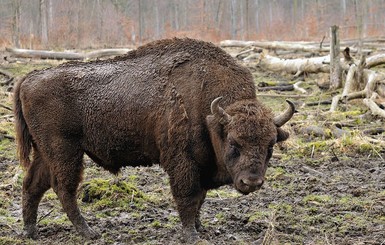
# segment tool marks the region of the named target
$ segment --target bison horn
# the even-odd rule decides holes
[[[290,100],[286,100],[286,101],[289,105],[289,108],[284,112],[282,114],[275,117],[274,118],[274,124],[278,127],[280,127],[290,120],[295,112],[296,112],[295,105]]]
[[[226,113],[224,109],[219,106],[219,102],[222,98],[223,97],[219,97],[215,99],[214,99],[211,104],[211,112],[215,117],[219,118],[219,122],[222,124],[226,124],[226,123],[230,122],[231,118],[231,116]]]

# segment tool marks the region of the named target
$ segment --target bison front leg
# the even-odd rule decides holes
[[[205,199],[207,192],[206,190],[202,190],[201,200],[200,200],[198,208],[197,215],[195,221],[195,226],[197,230],[198,231],[202,231],[204,227],[203,227],[201,222],[200,219],[200,211]]]
[[[199,240],[199,236],[197,230],[196,231],[197,221],[199,224],[199,210],[203,201],[206,192],[200,186],[199,176],[198,172],[191,166],[187,166],[180,171],[172,171],[171,175],[169,172],[172,193],[174,197],[177,207],[180,218],[183,228],[183,235],[188,243],[192,243]]]
[[[188,243],[192,243],[200,239],[196,228],[197,224],[197,220],[200,224],[198,217],[198,213],[199,205],[202,193],[196,193],[195,195],[185,196],[179,196],[174,194],[175,201],[177,205],[179,215],[182,223],[183,229],[183,236]]]

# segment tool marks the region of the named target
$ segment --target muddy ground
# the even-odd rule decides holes
[[[362,133],[364,129],[384,127],[384,119],[370,115],[360,101],[354,101],[347,105],[343,105],[333,114],[327,112],[329,105],[313,107],[301,107],[303,102],[314,101],[332,97],[333,93],[319,90],[315,81],[325,75],[309,75],[301,78],[310,97],[291,99],[297,103],[299,112],[285,128],[290,131],[292,136],[288,142],[277,146],[267,173],[267,180],[260,191],[245,196],[238,193],[229,185],[209,192],[201,214],[204,230],[200,232],[200,236],[211,244],[385,244],[385,191],[384,132],[369,136]],[[166,174],[159,166],[136,168],[126,167],[116,176],[110,174],[86,158],[84,180],[79,190],[78,203],[90,226],[102,235],[100,239],[93,241],[86,241],[78,235],[64,213],[56,196],[51,190],[45,194],[39,208],[39,237],[36,241],[23,238],[22,233],[21,206],[21,185],[23,173],[15,157],[13,119],[9,110],[3,107],[0,110],[0,175],[0,244],[181,244],[181,225],[171,195]],[[303,128],[316,125],[324,127],[327,132],[333,124],[341,121],[345,126],[341,128],[347,133],[339,138],[328,134],[321,136],[304,133]],[[294,82],[291,75],[283,74],[275,74],[256,68],[252,68],[257,82]],[[2,68],[19,76],[33,69],[52,65],[48,63],[36,64],[21,62],[2,64]],[[284,97],[271,97],[261,96],[260,99],[277,111],[284,109]],[[0,104],[11,107],[11,94],[1,93]],[[284,95],[291,96],[296,92],[285,92]],[[5,91],[7,87],[1,87],[1,91]]]

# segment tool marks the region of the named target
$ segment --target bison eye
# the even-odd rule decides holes
[[[229,158],[232,159],[238,158],[240,156],[240,152],[238,148],[234,145],[230,145],[230,147],[228,155]]]

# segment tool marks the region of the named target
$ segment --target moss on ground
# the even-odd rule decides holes
[[[20,239],[13,237],[4,237],[0,236],[0,244],[3,245],[33,245],[37,242],[29,239]]]
[[[85,182],[83,185],[83,190],[81,200],[86,203],[90,203],[93,208],[97,210],[102,210],[108,208],[120,207],[122,208],[129,209],[134,206],[139,209],[143,209],[145,201],[150,201],[150,198],[137,188],[135,184],[131,182],[119,180],[108,180],[98,178]]]

